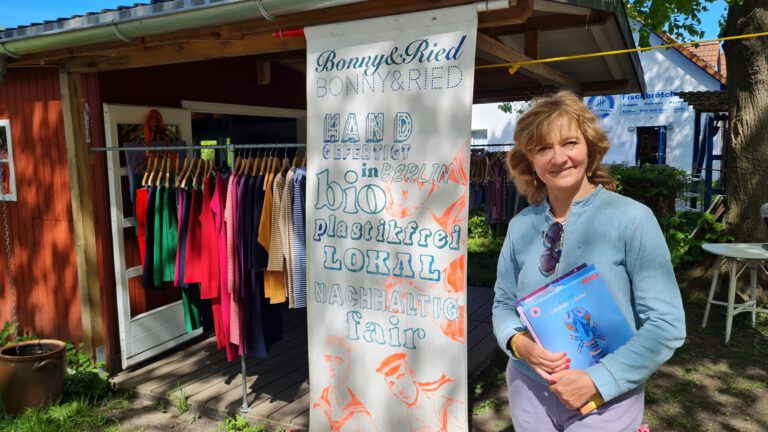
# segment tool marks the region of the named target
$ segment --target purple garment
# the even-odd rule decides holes
[[[606,403],[588,415],[582,415],[580,411],[567,409],[555,394],[549,391],[548,387],[532,378],[512,364],[516,361],[510,359],[506,372],[510,411],[515,431],[559,432],[566,430],[570,432],[609,431],[637,431],[641,424],[644,408],[644,389],[642,385]]]

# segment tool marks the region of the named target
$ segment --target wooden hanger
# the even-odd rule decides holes
[[[260,166],[262,157],[258,151],[256,153],[256,157],[253,162],[252,168],[250,174],[253,177],[257,177],[258,173],[258,167]]]
[[[160,159],[161,167],[164,160],[164,155],[157,155],[155,158],[155,163],[153,164],[151,172],[149,177],[147,181],[147,185],[154,185],[153,180],[157,170],[158,166],[158,159]]]
[[[300,150],[297,148],[292,161],[291,167],[296,168],[299,162],[299,154]]]
[[[249,154],[247,158],[245,158],[245,163],[244,163],[240,172],[240,175],[246,175],[250,170],[251,165],[254,163],[254,158],[250,156]]]
[[[182,189],[186,189],[188,180],[191,173],[194,167],[196,160],[196,156],[192,156],[189,164],[188,165],[187,169],[183,176],[181,183],[181,187]]]
[[[291,164],[290,160],[289,159],[286,154],[282,160],[282,165],[280,169],[280,171],[284,176],[290,168]]]
[[[162,177],[162,172],[165,166],[166,158],[164,154],[161,157],[160,165],[152,174],[149,181],[151,185],[158,187],[160,186],[160,180]]]
[[[307,162],[307,153],[305,149],[301,166],[305,168],[306,170]]]
[[[242,162],[242,158],[241,156],[237,156],[236,155],[235,162],[232,168],[232,172],[233,174],[237,174]]]
[[[152,169],[152,164],[157,162],[154,154],[150,153],[148,161],[146,165],[146,169],[142,178],[141,185],[143,187],[147,186],[147,181],[150,173]]]
[[[179,162],[178,157],[177,155],[170,155],[169,153],[169,157],[165,173],[165,186],[167,189],[170,185],[169,180],[170,180],[171,166],[172,166],[171,159],[175,159],[175,168],[177,172],[178,170],[178,166]]]
[[[192,185],[193,189],[197,187],[197,179],[201,169],[203,163],[203,159],[198,159],[197,165],[194,176],[193,175]]]
[[[261,164],[259,170],[259,175],[263,175],[265,174],[266,164],[269,158],[265,155],[262,159]]]
[[[186,157],[182,166],[181,171],[182,172],[177,172],[175,180],[175,185],[178,189],[184,176],[190,164],[190,157]]]

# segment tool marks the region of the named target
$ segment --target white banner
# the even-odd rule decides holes
[[[306,28],[308,121],[307,242],[311,431],[454,431],[467,430],[466,257],[469,144],[477,22],[474,4],[460,7]]]

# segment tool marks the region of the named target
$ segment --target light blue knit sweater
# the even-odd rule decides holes
[[[557,272],[561,274],[583,263],[595,265],[614,295],[627,319],[638,330],[624,346],[586,370],[604,399],[608,401],[639,386],[684,343],[685,335],[685,321],[681,298],[670,260],[670,255],[657,221],[649,208],[631,199],[599,187],[589,195],[573,203],[565,223],[561,261]],[[493,329],[499,344],[510,357],[515,358],[507,347],[508,339],[524,328],[515,309],[516,300],[551,281],[553,276],[545,277],[538,268],[539,256],[545,248],[543,233],[554,220],[548,202],[544,202],[527,208],[510,221],[506,238],[499,259],[493,311]],[[524,361],[515,360],[515,366],[547,385]]]

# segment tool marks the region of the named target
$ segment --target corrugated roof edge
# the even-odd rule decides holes
[[[136,3],[132,6],[119,6],[114,9],[104,9],[99,12],[88,12],[82,15],[74,15],[68,18],[61,18],[40,23],[32,23],[28,25],[0,31],[0,40],[7,42],[12,40],[43,35],[47,35],[93,27],[100,25],[106,25],[184,12],[232,3],[237,3],[243,0],[156,0],[151,3]]]

